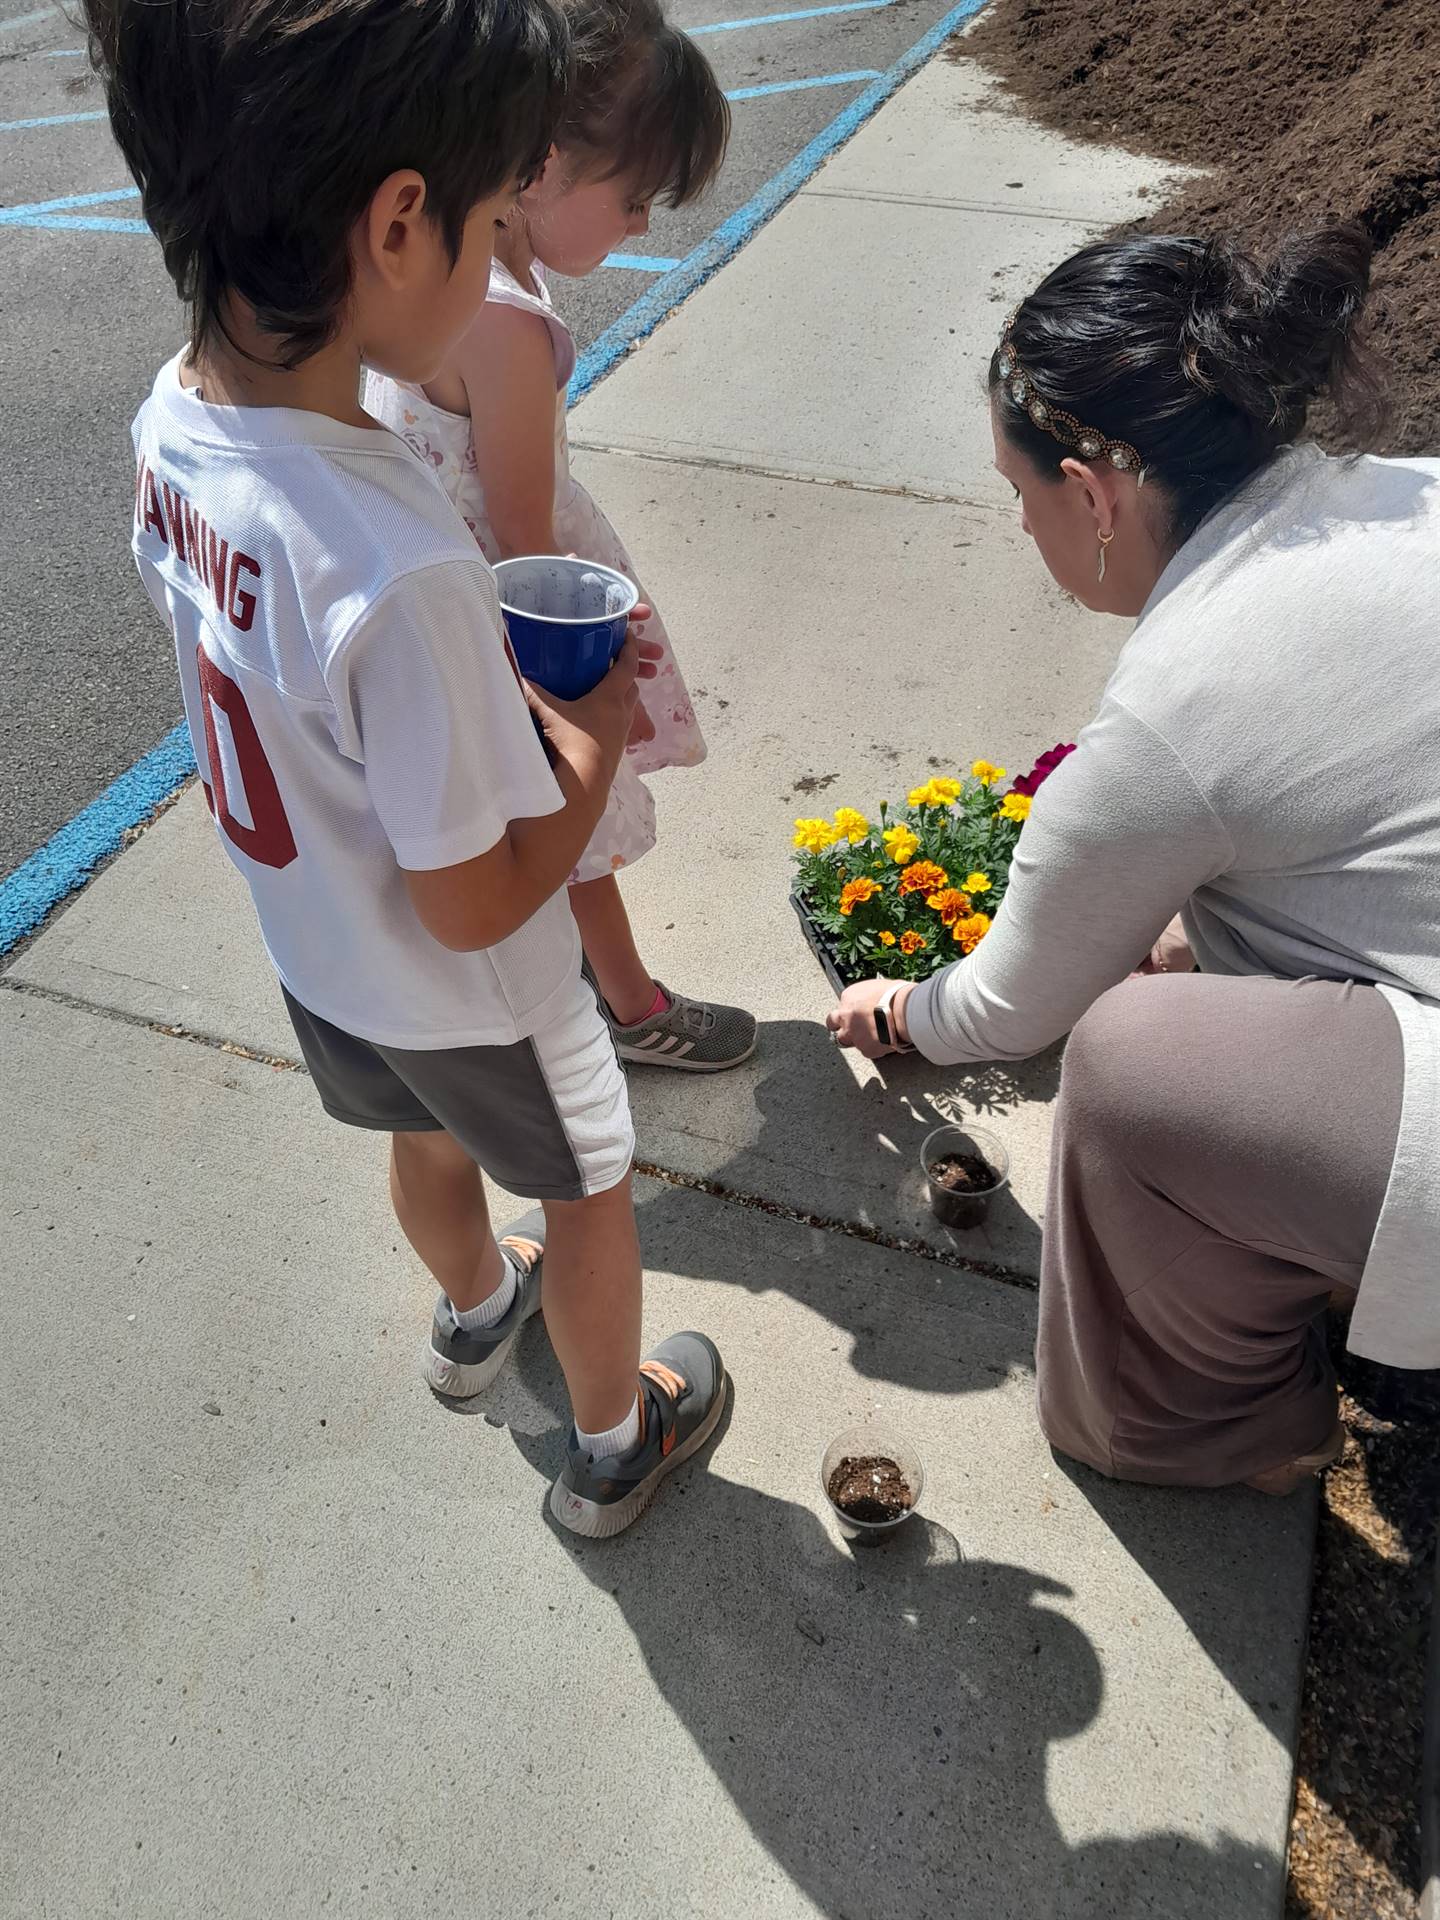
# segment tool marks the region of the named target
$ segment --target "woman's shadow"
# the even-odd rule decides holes
[[[1070,1590],[1023,1566],[965,1559],[953,1534],[918,1517],[886,1548],[849,1550],[806,1508],[720,1476],[685,1468],[635,1534],[604,1544],[562,1538],[578,1572],[611,1597],[643,1655],[653,1683],[754,1835],[797,1888],[830,1920],[1178,1920],[1250,1920],[1260,1909],[1259,1855],[1228,1837],[1209,1847],[1176,1832],[1068,1843],[1046,1796],[1047,1744],[1077,1735],[1094,1719],[1103,1698],[1102,1664],[1088,1638],[1060,1609]],[[522,1342],[528,1391],[563,1407],[563,1390],[543,1341]],[[548,1477],[561,1464],[559,1431],[512,1437],[537,1470]],[[1110,1796],[1101,1777],[1069,1820],[1104,1829]],[[738,1910],[718,1878],[700,1913]],[[662,1732],[649,1763],[665,1766]]]

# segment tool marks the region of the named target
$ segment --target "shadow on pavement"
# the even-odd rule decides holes
[[[989,1390],[1015,1370],[1033,1370],[1035,1296],[1027,1290],[958,1273],[936,1263],[859,1247],[832,1233],[788,1227],[782,1236],[772,1232],[765,1214],[727,1206],[721,1230],[716,1231],[715,1201],[687,1190],[649,1183],[640,1191],[638,1213],[641,1241],[648,1266],[692,1278],[705,1288],[723,1286],[759,1293],[780,1292],[826,1321],[850,1342],[844,1357],[860,1377],[952,1396]],[[703,1301],[697,1300],[695,1324],[705,1325]]]
[[[943,1068],[913,1057],[886,1058],[863,1084],[818,1021],[762,1022],[755,1060],[732,1072],[696,1083],[694,1076],[637,1067],[628,1077],[642,1159],[743,1195],[756,1195],[825,1219],[863,1225],[894,1238],[922,1237],[928,1245],[960,1259],[1000,1265],[1032,1278],[1039,1271],[1040,1225],[1009,1190],[995,1203],[987,1227],[974,1232],[948,1233],[932,1217],[919,1164],[926,1134],[947,1121],[975,1121],[996,1131],[1015,1156],[1040,1153],[1043,1122],[1021,1134],[1004,1123],[1021,1108],[1048,1110],[1059,1088],[1059,1048],[1026,1062]]]
[[[1209,1658],[1264,1726],[1289,1750],[1295,1747],[1299,1692],[1292,1679],[1277,1681],[1277,1648],[1286,1638],[1296,1645],[1292,1589],[1268,1592],[1263,1567],[1255,1564],[1257,1506],[1279,1534],[1309,1533],[1311,1493],[1303,1491],[1282,1502],[1238,1489],[1164,1488],[1117,1482],[1052,1450],[1054,1463],[1180,1616]],[[1269,1602],[1279,1603],[1277,1617],[1268,1617]],[[1284,1563],[1294,1563],[1287,1549]]]
[[[880,1550],[847,1550],[810,1509],[690,1467],[672,1481],[639,1532],[612,1543],[584,1543],[560,1535],[581,1573],[614,1599],[659,1691],[754,1834],[795,1886],[830,1920],[1212,1920],[1253,1920],[1261,1855],[1228,1837],[1211,1847],[1173,1831],[1069,1845],[1046,1798],[1047,1745],[1080,1733],[1099,1712],[1104,1686],[1100,1657],[1086,1635],[1051,1603],[1068,1598],[1068,1588],[1024,1566],[966,1559],[951,1532],[921,1518]],[[542,1344],[524,1343],[529,1390],[563,1407],[563,1388]],[[561,1464],[559,1424],[549,1433],[512,1436],[525,1457],[546,1477]],[[1107,1793],[1097,1781],[1088,1817],[1103,1826]]]

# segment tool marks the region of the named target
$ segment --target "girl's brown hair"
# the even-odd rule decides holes
[[[706,57],[685,33],[667,21],[659,0],[566,0],[564,10],[570,29],[572,49],[571,82],[555,143],[600,177],[633,179],[637,196],[677,207],[696,199],[717,175],[724,158],[730,130],[730,110]]]

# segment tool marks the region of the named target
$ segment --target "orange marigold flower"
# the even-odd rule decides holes
[[[936,863],[928,861],[917,861],[906,867],[901,877],[898,890],[901,897],[917,892],[929,894],[948,885],[948,874]]]
[[[881,890],[878,883],[868,877],[863,876],[847,882],[842,889],[839,906],[842,915],[850,915],[856,905],[865,903]]]
[[[952,938],[961,948],[963,953],[970,954],[987,933],[991,925],[991,917],[980,911],[953,923]]]
[[[952,887],[934,893],[927,898],[926,905],[939,913],[945,927],[953,927],[956,921],[970,914],[972,910],[972,903],[969,895]]]
[[[878,939],[882,946],[893,947],[896,943],[896,935],[891,931],[886,929],[879,932]]]
[[[908,956],[927,947],[928,941],[919,933],[913,929],[905,931],[901,936],[899,944],[902,952]]]

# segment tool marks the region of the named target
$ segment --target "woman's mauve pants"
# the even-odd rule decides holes
[[[1385,1194],[1402,1109],[1403,1063],[1399,1026],[1384,999],[1368,986],[1187,974],[1130,980],[1104,996],[1077,1025],[1064,1057],[1045,1226],[1037,1361],[1039,1417],[1055,1448],[1119,1479],[1209,1486],[1235,1482],[1321,1448],[1337,1424],[1336,1390],[1323,1339],[1323,1317],[1332,1288],[1357,1289]]]

